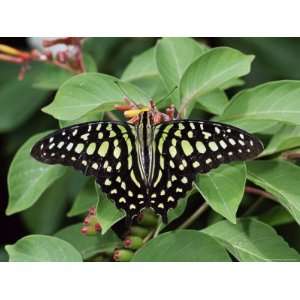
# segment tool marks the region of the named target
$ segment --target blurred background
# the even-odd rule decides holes
[[[3,249],[4,245],[13,243],[25,235],[32,233],[52,234],[59,228],[72,220],[66,220],[65,214],[69,207],[67,201],[54,200],[57,195],[52,196],[51,201],[41,200],[30,209],[18,214],[10,216],[5,215],[8,197],[7,182],[7,175],[10,164],[18,148],[33,134],[52,128],[57,128],[57,122],[47,114],[41,112],[40,108],[51,102],[55,93],[55,88],[43,89],[38,89],[31,87],[35,75],[28,72],[22,82],[18,81],[19,66],[17,65],[0,62],[0,142],[1,146],[0,159],[0,178],[1,182],[0,189],[0,261],[7,259]],[[228,46],[238,49],[247,54],[254,54],[256,57],[253,63],[251,73],[245,77],[245,84],[239,88],[234,88],[228,91],[229,97],[239,90],[269,81],[285,79],[300,79],[300,38],[195,38],[211,47],[222,46]],[[93,58],[97,66],[97,71],[120,77],[124,69],[133,57],[155,45],[157,38],[90,38],[85,43],[84,48]],[[5,44],[25,51],[38,46],[39,39],[17,38],[0,38],[0,44]],[[294,247],[299,249],[300,245],[294,245],[295,235],[299,235],[299,229],[296,224],[281,225],[277,230],[285,232],[285,236]],[[34,213],[42,207],[47,214],[41,215]],[[53,220],[51,211],[55,213],[55,220]]]

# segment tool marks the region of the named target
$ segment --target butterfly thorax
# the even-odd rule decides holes
[[[138,162],[141,172],[141,174],[146,186],[150,187],[153,175],[154,143],[154,130],[153,128],[151,112],[143,112],[139,118],[139,122],[136,126],[136,137],[137,135],[136,144],[137,154],[138,158]]]

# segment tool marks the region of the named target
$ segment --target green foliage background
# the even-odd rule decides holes
[[[132,261],[300,261],[300,238],[300,168],[296,160],[287,160],[286,152],[300,153],[300,61],[298,57],[300,46],[300,39],[284,38],[162,38],[88,38],[84,44],[85,61],[88,72],[76,76],[52,66],[43,64],[33,64],[24,81],[17,81],[18,66],[0,62],[0,116],[2,180],[1,208],[0,261],[94,261],[109,260],[115,248],[120,247],[125,232],[124,213],[116,209],[111,201],[95,189],[93,181],[65,167],[44,165],[33,160],[29,155],[30,147],[49,130],[89,120],[106,119],[115,104],[121,103],[124,96],[114,82],[116,79],[131,98],[140,103],[146,103],[151,98],[159,101],[177,86],[175,93],[157,104],[162,110],[172,103],[187,117],[198,119],[212,119],[242,128],[259,136],[265,144],[265,149],[258,160],[221,166],[217,169],[197,177],[194,190],[169,215],[170,222],[166,227],[160,226],[156,231],[156,237],[146,243],[133,254]],[[94,236],[83,236],[80,232],[81,222],[88,209],[97,206],[97,217],[102,227],[102,232]],[[210,206],[193,224],[184,229],[179,229],[192,213],[205,202]],[[245,186],[258,188],[268,193],[266,197],[245,193]]]

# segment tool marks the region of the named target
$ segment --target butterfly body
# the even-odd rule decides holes
[[[168,209],[175,207],[179,199],[184,197],[190,189],[197,173],[205,173],[223,163],[254,158],[262,151],[263,147],[261,143],[257,138],[242,130],[228,125],[207,121],[177,120],[155,123],[152,111],[143,111],[134,125],[128,122],[110,122],[100,121],[74,125],[54,132],[37,143],[31,151],[32,156],[42,162],[50,164],[61,164],[71,166],[82,171],[85,175],[94,177],[101,188],[115,203],[118,208],[124,209],[130,219],[146,207],[150,207],[166,221]]]

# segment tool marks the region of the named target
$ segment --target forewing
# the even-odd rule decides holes
[[[147,198],[145,186],[140,173],[137,163],[135,141],[133,132],[135,128],[127,123],[97,122],[93,122],[70,126],[57,131],[44,138],[34,145],[31,153],[34,158],[42,162],[49,164],[59,164],[71,166],[89,176],[94,176],[101,187],[102,191],[108,194],[109,197],[115,201],[117,207],[124,209],[129,217],[137,215],[144,206]]]
[[[187,192],[192,188],[192,183],[197,173],[205,173],[218,166],[223,163],[228,163],[232,161],[245,160],[256,157],[263,149],[262,143],[254,136],[242,130],[229,125],[206,121],[179,120],[160,124],[155,126],[155,165],[152,182],[150,196],[150,204],[161,216],[166,216],[168,209],[176,206],[178,199],[183,198]]]

